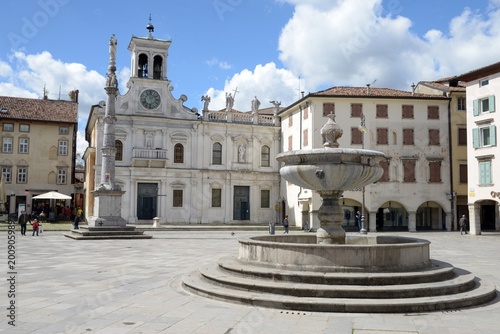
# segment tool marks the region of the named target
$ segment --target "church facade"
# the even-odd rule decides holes
[[[184,94],[176,99],[172,93],[174,88],[168,78],[167,65],[168,51],[171,41],[157,39],[152,36],[153,29],[150,24],[148,37],[132,37],[128,47],[131,53],[132,74],[127,84],[128,92],[117,95],[115,109],[115,182],[123,191],[121,215],[130,224],[149,224],[156,217],[164,224],[194,224],[209,223],[228,224],[249,222],[263,224],[276,220],[280,185],[279,166],[274,158],[280,150],[280,125],[278,119],[279,103],[273,108],[259,110],[257,104],[252,112],[243,113],[233,109],[231,103],[222,111],[209,111],[209,100],[205,101],[203,116],[194,108],[188,108],[183,103],[188,99]],[[101,177],[103,143],[105,115],[105,102],[92,106],[86,128],[86,138],[89,144],[84,156],[86,163],[86,200],[85,211],[87,217],[94,215],[94,201],[92,193]]]

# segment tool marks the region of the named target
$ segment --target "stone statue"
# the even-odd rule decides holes
[[[245,162],[245,153],[246,149],[245,145],[241,144],[238,149],[238,162]]]
[[[256,96],[254,96],[254,99],[252,101],[252,113],[256,114],[259,108],[261,103],[260,102]]]
[[[226,92],[226,112],[230,112],[233,108],[234,102],[234,98],[231,94]]]
[[[274,100],[269,102],[272,104],[273,104],[275,109],[274,110],[274,115],[276,116],[279,112],[279,110],[281,103],[280,101],[276,101]]]
[[[208,107],[210,102],[211,102],[211,100],[210,96],[206,95],[201,97],[201,100],[204,101],[204,105],[202,110],[203,112],[207,112],[209,111]]]
[[[113,34],[110,39],[109,44],[110,62],[114,62],[113,63],[116,61],[116,57],[117,41],[114,34]]]

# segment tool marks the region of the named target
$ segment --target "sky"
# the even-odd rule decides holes
[[[234,107],[241,111],[251,111],[251,99],[257,96],[263,108],[272,106],[270,100],[279,100],[283,108],[300,98],[302,91],[306,94],[337,86],[371,86],[410,90],[411,84],[456,75],[500,61],[500,0],[195,0],[146,0],[140,1],[120,0],[23,0],[3,2],[0,17],[0,95],[35,98],[42,98],[45,88],[50,99],[69,99],[68,92],[74,89],[79,89],[79,127],[77,152],[82,154],[87,146],[84,131],[91,106],[106,98],[104,86],[109,57],[109,39],[113,33],[118,41],[117,55],[120,95],[127,92],[126,84],[130,75],[130,53],[127,48],[132,36],[146,37],[150,15],[155,38],[172,41],[168,54],[167,75],[174,88],[172,93],[177,99],[183,94],[188,97],[185,106],[202,110],[201,95],[211,96],[210,110],[225,108],[225,92],[236,92]]]

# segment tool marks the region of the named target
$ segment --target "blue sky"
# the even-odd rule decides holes
[[[91,105],[105,99],[103,86],[108,63],[108,40],[113,33],[118,41],[117,65],[120,76],[120,93],[125,95],[131,55],[127,49],[131,36],[145,36],[150,13],[156,38],[172,40],[168,62],[168,77],[175,88],[173,94],[177,99],[182,93],[188,96],[185,106],[202,109],[201,95],[212,96],[211,109],[223,108],[225,92],[239,88],[234,107],[243,111],[249,111],[253,96],[257,96],[262,103],[261,107],[270,107],[269,100],[279,100],[285,106],[296,101],[301,90],[308,93],[334,86],[363,86],[376,80],[375,86],[410,90],[411,83],[459,74],[500,60],[500,12],[500,0],[208,0],[85,1],[71,0],[36,0],[32,1],[7,1],[2,5],[0,35],[0,95],[41,98],[44,86],[49,90],[49,99],[67,99],[69,90],[80,89],[78,152],[82,153],[85,147],[83,132]]]

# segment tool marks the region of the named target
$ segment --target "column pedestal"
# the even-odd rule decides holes
[[[127,225],[127,221],[121,217],[122,195],[126,192],[118,190],[97,190],[92,193],[94,197],[94,216],[88,218],[88,223],[89,227],[123,227]]]

